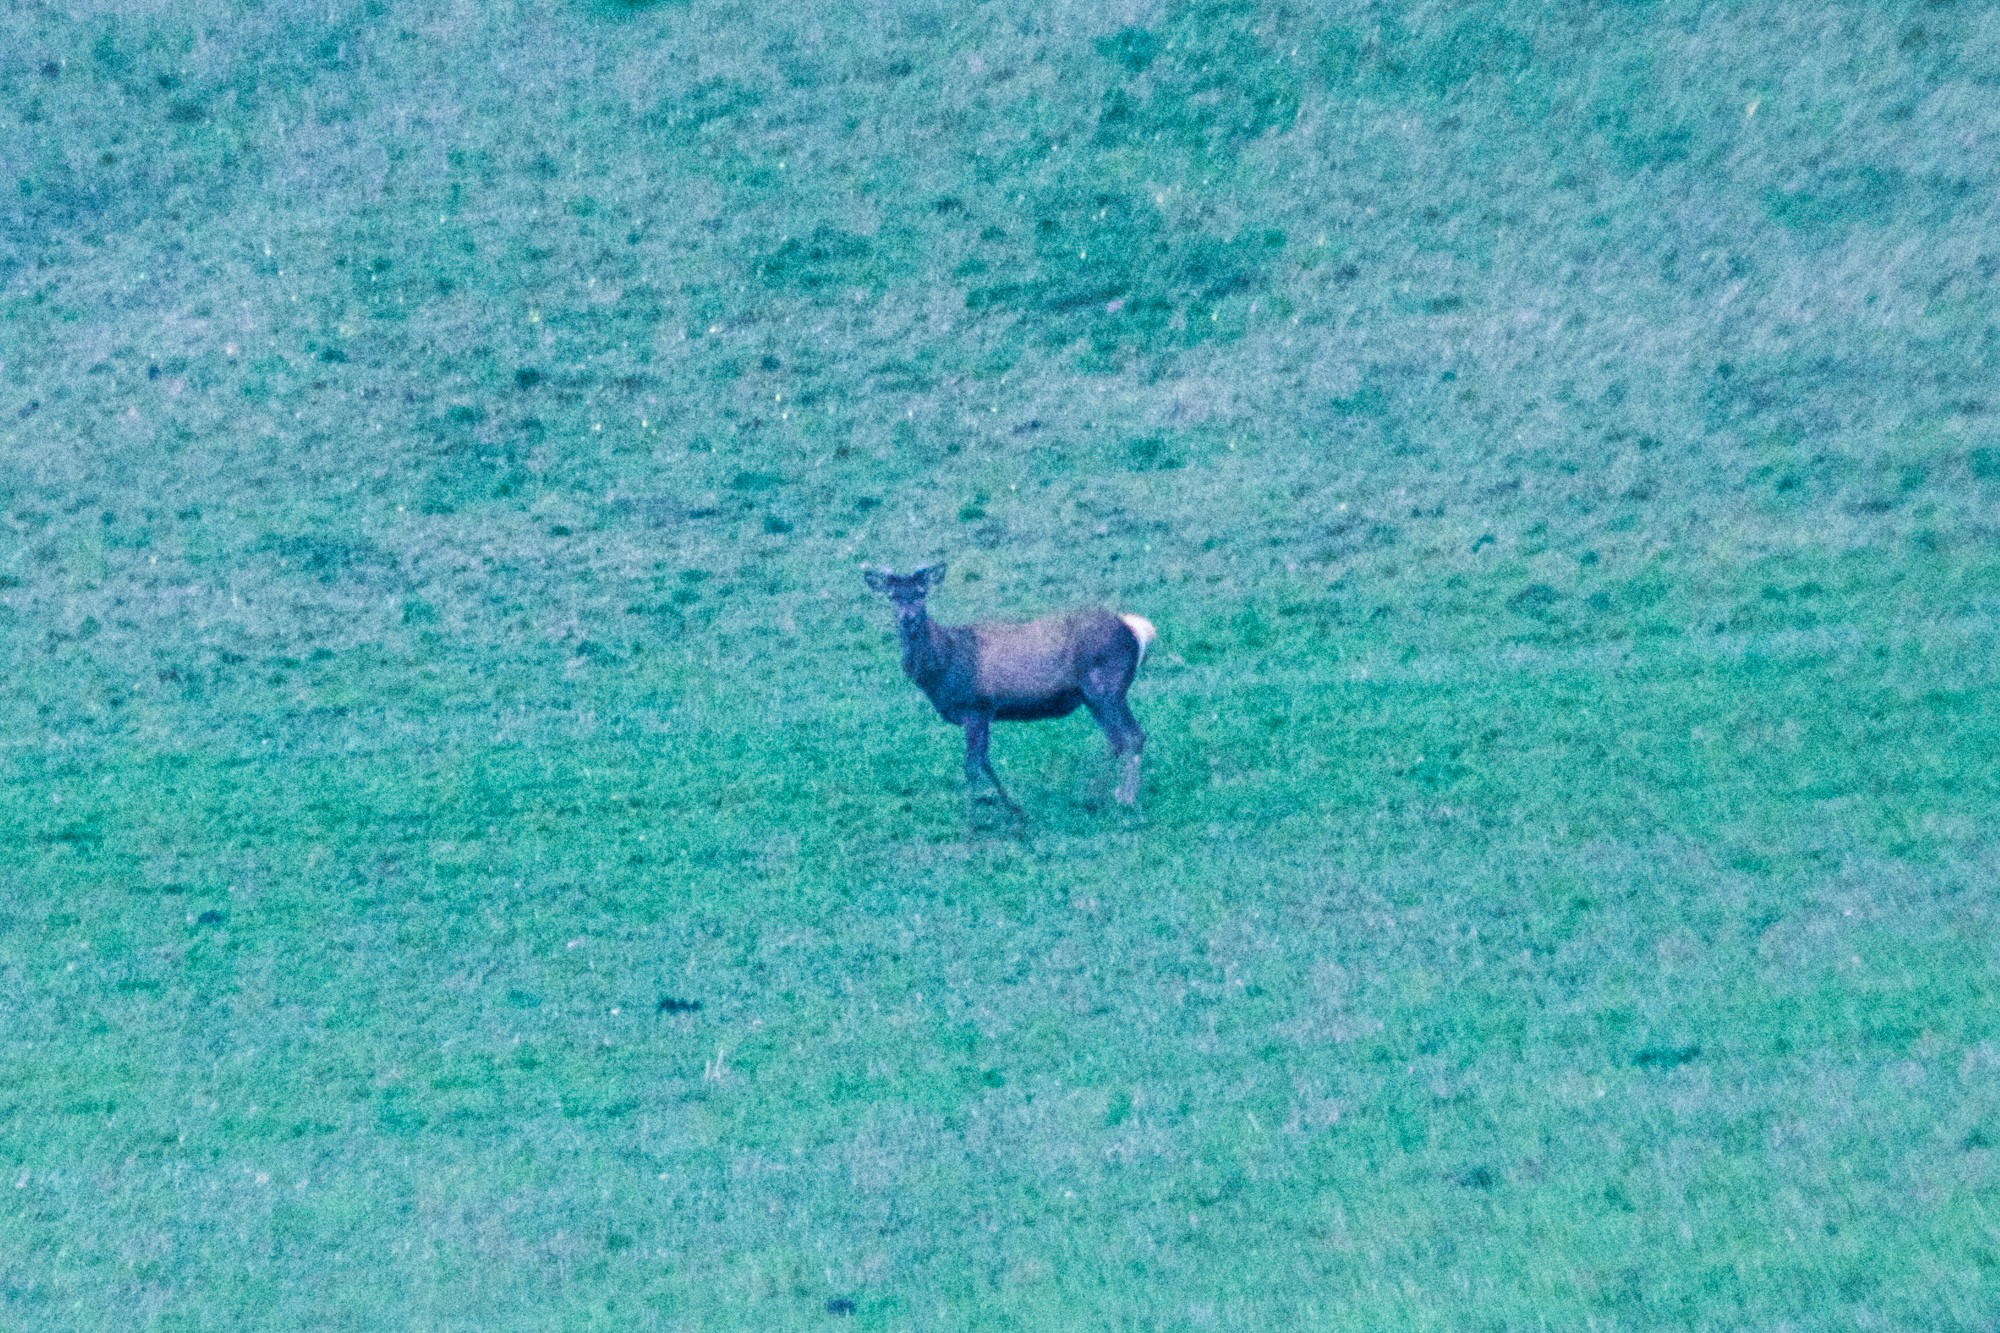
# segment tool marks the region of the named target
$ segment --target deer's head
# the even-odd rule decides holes
[[[896,610],[899,628],[915,628],[925,617],[925,600],[929,592],[943,581],[947,569],[943,562],[916,570],[908,575],[900,575],[888,570],[864,569],[864,578],[870,588],[887,596]]]

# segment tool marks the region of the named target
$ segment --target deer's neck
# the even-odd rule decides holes
[[[954,724],[960,723],[975,704],[973,680],[977,651],[972,630],[968,627],[939,625],[925,616],[900,628],[905,675],[924,693],[941,716]]]
[[[903,668],[909,679],[927,689],[941,679],[948,665],[948,646],[941,628],[925,614],[900,626]]]

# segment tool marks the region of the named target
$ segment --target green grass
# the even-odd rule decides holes
[[[1980,5],[1284,5],[751,7],[691,2],[203,4],[143,10],[24,9],[0,18],[0,1094],[0,1322],[35,1328],[1992,1328],[2000,1318],[2000,841],[2000,528],[1992,101],[2000,31]],[[899,674],[888,618],[856,567],[947,556],[946,619],[1104,600],[1161,627],[1133,700],[1152,737],[1139,811],[1116,808],[1101,740],[1085,720],[999,729],[995,761],[1030,815],[1024,830],[964,810],[956,742]]]

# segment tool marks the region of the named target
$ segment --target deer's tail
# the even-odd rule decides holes
[[[1149,644],[1157,637],[1157,630],[1149,620],[1136,614],[1120,613],[1119,618],[1128,628],[1134,636],[1138,644],[1139,656],[1135,666],[1144,659]]]

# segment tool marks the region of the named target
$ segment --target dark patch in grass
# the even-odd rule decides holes
[[[1098,54],[1114,61],[1131,73],[1143,72],[1152,62],[1158,50],[1158,39],[1150,30],[1136,27],[1127,27],[1112,35],[1098,39],[1095,45]]]
[[[1101,146],[1152,149],[1163,144],[1197,157],[1215,156],[1291,124],[1299,112],[1301,89],[1294,67],[1284,55],[1265,42],[1256,10],[1222,0],[1192,0],[1169,8],[1157,30],[1129,27],[1097,43],[1097,51],[1124,72],[1126,80],[1106,91],[1100,104],[1095,139]],[[1129,80],[1145,75],[1144,93]]]
[[[223,911],[216,909],[207,909],[197,915],[193,923],[198,927],[206,927],[219,926],[227,920],[226,915]]]
[[[896,393],[913,393],[926,391],[935,386],[935,376],[920,363],[902,359],[893,359],[880,364],[874,371],[879,387],[886,391]]]
[[[588,9],[601,18],[613,21],[629,20],[655,10],[686,7],[691,0],[588,0]]]
[[[599,1116],[609,1119],[619,1119],[629,1115],[638,1109],[640,1103],[634,1098],[618,1098],[603,1100],[584,1094],[569,1095],[565,1094],[558,1099],[563,1117],[574,1119],[582,1119]]]
[[[1351,394],[1328,398],[1328,405],[1332,411],[1341,416],[1371,416],[1383,414],[1388,410],[1387,396],[1378,385],[1364,385]]]
[[[1470,13],[1420,54],[1417,71],[1422,84],[1435,96],[1447,97],[1479,79],[1515,80],[1532,65],[1534,54],[1533,45],[1525,35],[1507,26],[1493,22],[1490,14]]]
[[[1563,599],[1563,594],[1547,583],[1536,582],[1528,585],[1510,597],[1507,603],[1509,608],[1521,614],[1545,619]]]
[[[1794,190],[1773,190],[1766,195],[1766,209],[1774,220],[1795,229],[1828,228],[1843,224],[1880,222],[1892,215],[1908,190],[1908,178],[1902,170],[1867,165],[1825,174],[1807,186]]]
[[[702,1012],[703,1002],[699,999],[690,999],[673,996],[663,996],[658,1000],[657,1011],[663,1014],[681,1014]]]
[[[70,846],[81,849],[95,849],[103,843],[103,832],[93,823],[77,822],[65,825],[52,834],[46,835],[43,841],[50,844]]]
[[[652,123],[683,139],[713,127],[725,127],[750,116],[764,101],[764,92],[756,86],[725,78],[703,81],[687,92],[664,103],[652,118]]]
[[[778,474],[758,471],[738,471],[728,483],[731,490],[746,493],[759,493],[769,491],[783,485],[785,479]]]
[[[1083,338],[1097,363],[1130,352],[1153,355],[1195,346],[1218,337],[1225,329],[1218,321],[1220,304],[1262,286],[1267,253],[1259,235],[1246,233],[1231,240],[1169,225],[1153,197],[1109,176],[1101,180],[1079,168],[1078,174],[1040,183],[1021,194],[1033,238],[1033,256],[996,256],[994,266],[1021,277],[968,290],[965,307],[972,312],[1014,312],[1029,321],[1035,340],[1048,347],[1064,346]]]
[[[1483,1191],[1491,1191],[1498,1182],[1495,1174],[1488,1166],[1480,1165],[1472,1168],[1457,1177],[1457,1182],[1461,1187]]]
[[[1698,1044],[1645,1047],[1636,1052],[1632,1061],[1634,1067],[1645,1069],[1671,1070],[1692,1062],[1701,1057],[1702,1049]]]
[[[825,1309],[828,1314],[838,1316],[851,1316],[857,1313],[858,1305],[853,1299],[846,1297],[834,1297],[828,1299],[825,1304]]]
[[[1171,445],[1167,439],[1159,435],[1147,435],[1132,439],[1127,446],[1128,466],[1135,472],[1163,471],[1176,469],[1184,465],[1184,459]]]
[[[387,573],[396,569],[398,560],[391,554],[364,537],[345,539],[313,534],[267,536],[259,541],[255,550],[276,556],[282,568],[314,576],[321,582],[330,583],[342,578]]]
[[[1377,522],[1355,513],[1326,524],[1319,543],[1312,551],[1313,560],[1345,560],[1365,550],[1386,550],[1395,544],[1402,531],[1394,522]]]
[[[1443,746],[1436,752],[1428,752],[1400,771],[1402,775],[1416,785],[1433,790],[1446,787],[1467,777],[1471,770],[1459,760],[1460,746]]]
[[[768,287],[815,294],[834,288],[873,287],[881,280],[874,249],[867,238],[832,226],[817,225],[808,236],[789,238],[758,262],[758,274]]]

